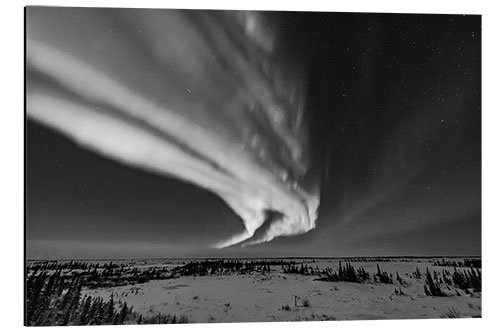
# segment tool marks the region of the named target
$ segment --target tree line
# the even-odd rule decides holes
[[[27,326],[107,325],[134,324],[148,324],[185,323],[189,321],[186,315],[181,316],[160,314],[150,316],[144,316],[134,311],[132,306],[128,306],[127,302],[115,301],[112,293],[107,301],[99,296],[82,295],[82,280],[75,275],[69,280],[61,274],[61,270],[57,270],[50,274],[44,272],[28,277],[26,287],[26,304],[25,321]]]
[[[481,268],[482,264],[482,260],[477,258],[466,258],[460,261],[461,260],[447,260],[443,259],[434,261],[433,264],[435,266],[443,266],[448,267],[446,266],[455,267],[460,267],[477,268]]]
[[[221,259],[222,260],[213,260],[193,261],[177,267],[172,270],[172,277],[187,276],[225,275],[238,274],[249,274],[254,272],[267,273],[271,273],[271,265],[282,265],[286,264],[285,261],[278,261],[272,262],[265,260],[250,260],[246,261]]]
[[[100,269],[98,268],[107,269],[118,268],[122,267],[126,267],[127,265],[123,263],[119,264],[112,262],[99,263],[95,262],[77,261],[62,261],[53,260],[49,261],[40,261],[32,262],[28,263],[27,268],[30,271],[36,272],[40,271],[49,270],[77,270]]]
[[[328,267],[321,271],[320,276],[317,280],[323,281],[336,282],[348,282],[361,283],[373,280],[374,282],[391,284],[393,283],[392,274],[388,274],[387,272],[381,270],[379,265],[377,263],[377,272],[372,275],[366,271],[362,266],[356,269],[348,262],[343,265],[341,261],[339,261],[339,268],[335,271]]]
[[[452,273],[446,269],[439,273],[435,271],[431,274],[428,267],[425,276],[425,282],[424,291],[427,296],[436,296],[441,297],[454,295],[445,291],[444,289],[451,291],[450,285],[460,289],[469,295],[473,292],[481,292],[481,271],[477,268],[471,268],[462,270],[458,270],[454,266],[454,272]],[[455,291],[456,296],[460,296],[460,292]]]

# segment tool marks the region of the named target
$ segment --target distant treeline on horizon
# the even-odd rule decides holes
[[[44,261],[141,261],[148,260],[152,261],[163,260],[172,260],[170,261],[179,260],[269,260],[282,259],[287,260],[291,259],[302,260],[310,260],[314,259],[318,260],[346,260],[369,259],[374,260],[381,259],[379,260],[398,259],[425,259],[458,258],[482,258],[482,255],[437,255],[433,256],[429,255],[423,256],[337,256],[329,257],[319,256],[313,257],[287,256],[265,257],[232,257],[228,256],[214,257],[173,257],[137,258],[105,258],[95,259],[89,258],[81,259],[77,258],[59,259],[56,258],[52,259],[25,259],[29,262]]]

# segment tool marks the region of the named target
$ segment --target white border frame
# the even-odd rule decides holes
[[[315,331],[384,332],[392,331],[411,332],[428,332],[439,331],[458,332],[489,331],[500,325],[494,321],[500,308],[497,282],[500,275],[496,264],[499,232],[498,195],[500,162],[498,125],[499,121],[498,85],[496,81],[500,76],[498,68],[499,50],[498,43],[500,15],[496,1],[424,0],[413,1],[381,0],[372,1],[368,0],[332,1],[309,0],[301,2],[258,0],[237,4],[233,1],[221,0],[202,1],[198,0],[125,0],[23,1],[8,0],[2,2],[1,18],[2,50],[2,93],[3,107],[0,114],[5,118],[1,123],[1,191],[2,231],[1,251],[2,255],[0,313],[3,331],[7,332],[29,329],[23,327],[24,211],[24,81],[23,73],[24,59],[24,5],[107,7],[176,8],[287,10],[365,12],[478,14],[482,14],[482,67],[483,165],[483,186],[482,205],[483,227],[482,252],[484,272],[483,277],[482,319],[440,320],[405,320],[361,321],[233,324],[209,324],[138,326],[105,326],[88,328],[80,327],[65,328],[64,331],[97,332],[130,332],[138,330],[150,332],[163,332],[167,329],[172,332],[223,332],[273,330],[291,332]],[[46,332],[63,328],[38,328]]]

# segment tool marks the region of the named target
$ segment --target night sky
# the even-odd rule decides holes
[[[130,166],[92,151],[54,130],[28,118],[26,125],[26,225],[28,258],[128,258],[202,256],[283,256],[481,255],[481,17],[470,15],[428,15],[321,13],[280,13],[282,35],[291,53],[306,61],[307,83],[305,111],[310,122],[310,149],[313,172],[320,185],[320,204],[315,229],[297,236],[279,237],[267,243],[242,248],[238,246],[217,250],[209,246],[245,230],[241,219],[219,196],[195,185]]]

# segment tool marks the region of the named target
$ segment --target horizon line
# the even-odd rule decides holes
[[[204,257],[203,256],[197,257],[196,256],[190,257],[167,257],[135,258],[84,258],[86,259],[78,258],[64,258],[42,259],[30,259],[26,258],[26,261],[110,261],[117,260],[115,261],[136,260],[190,260],[203,259],[207,260],[220,259],[337,259],[360,258],[390,258],[392,259],[401,258],[467,258],[482,257],[482,254],[474,255],[468,254],[470,255],[384,255],[364,256],[360,255],[344,256],[279,256],[273,257],[269,256],[255,257],[249,256],[233,257],[229,256],[211,257],[210,256]]]

